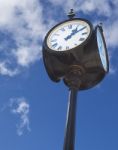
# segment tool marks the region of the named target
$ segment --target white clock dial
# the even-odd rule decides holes
[[[103,66],[105,71],[107,71],[108,65],[107,67],[107,63],[106,50],[105,43],[104,43],[102,34],[99,28],[97,28],[97,40],[99,53],[101,60]]]
[[[90,25],[86,22],[82,20],[71,20],[73,21],[68,21],[64,23],[61,24],[52,30],[51,32],[48,36],[47,40],[47,44],[50,49],[57,51],[64,51],[69,50],[78,46],[84,42],[88,37],[90,34]]]

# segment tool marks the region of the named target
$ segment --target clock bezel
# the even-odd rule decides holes
[[[74,50],[78,48],[82,47],[87,44],[92,35],[93,31],[93,26],[90,21],[86,20],[87,19],[77,18],[72,18],[74,19],[70,19],[62,22],[56,25],[49,31],[45,37],[43,45],[44,49],[50,52],[55,53],[66,53]],[[75,47],[68,50],[58,51],[54,50],[50,48],[49,47],[47,43],[48,36],[49,36],[52,31],[60,25],[65,23],[68,22],[72,21],[76,21],[77,20],[84,21],[85,22],[89,25],[90,29],[90,32],[86,40],[79,45]]]
[[[97,40],[97,31],[98,29],[100,33],[102,38],[103,43],[105,48],[105,53],[106,61],[107,65],[106,63],[107,67],[107,69],[104,68],[100,54],[99,48],[98,45],[98,41],[97,44],[98,52],[101,64],[105,72],[108,73],[109,71],[109,62],[108,55],[107,48],[104,35],[103,32],[103,30],[101,26],[97,25],[95,30],[96,36],[96,42]]]

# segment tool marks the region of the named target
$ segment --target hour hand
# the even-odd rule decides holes
[[[71,39],[72,35],[71,33],[70,35],[69,35],[63,39],[67,40],[66,41],[70,39]]]
[[[75,27],[77,28],[72,30],[72,34],[76,34],[78,32],[77,27]]]
[[[73,32],[65,38],[64,38],[66,41],[70,39],[73,35],[77,33],[77,28],[71,31]]]

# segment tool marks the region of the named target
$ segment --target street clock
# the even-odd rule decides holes
[[[80,90],[84,90],[92,87],[99,83],[104,77],[106,73],[107,73],[109,68],[107,51],[104,37],[102,27],[101,25],[98,25],[94,28],[90,21],[87,20],[82,18],[70,18],[70,19],[60,23],[53,27],[47,34],[44,40],[43,47],[43,58],[46,70],[49,76],[54,82],[58,82],[62,79],[67,86],[70,86],[71,83],[76,82],[77,86]]]
[[[69,14],[68,13],[69,19],[58,24],[51,29],[47,34],[44,40],[43,45],[43,58],[45,67],[48,74],[51,80],[55,82],[60,82],[58,81],[63,80],[65,84],[69,87],[70,91],[68,107],[65,133],[64,144],[63,150],[74,150],[75,130],[76,111],[77,101],[77,94],[78,90],[85,90],[93,87],[96,85],[105,77],[106,73],[108,73],[109,69],[109,64],[107,50],[105,40],[103,33],[102,25],[100,24],[95,27],[91,24],[91,22],[85,19],[81,18],[73,18],[75,15],[73,11],[73,9],[72,8]]]

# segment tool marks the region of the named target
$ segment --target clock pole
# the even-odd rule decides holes
[[[76,114],[77,98],[77,90],[72,88],[73,89],[70,89],[68,105],[67,119],[66,122],[66,129],[64,143],[64,150],[74,150],[75,138],[75,128],[76,118]]]
[[[74,150],[75,140],[75,134],[76,120],[76,116],[77,100],[77,96],[81,82],[81,76],[82,76],[84,72],[83,68],[79,67],[81,66],[76,65],[72,65],[69,69],[69,70],[65,76],[64,81],[69,88],[70,89],[68,105],[67,115],[66,126],[65,133],[64,146],[63,150]]]

